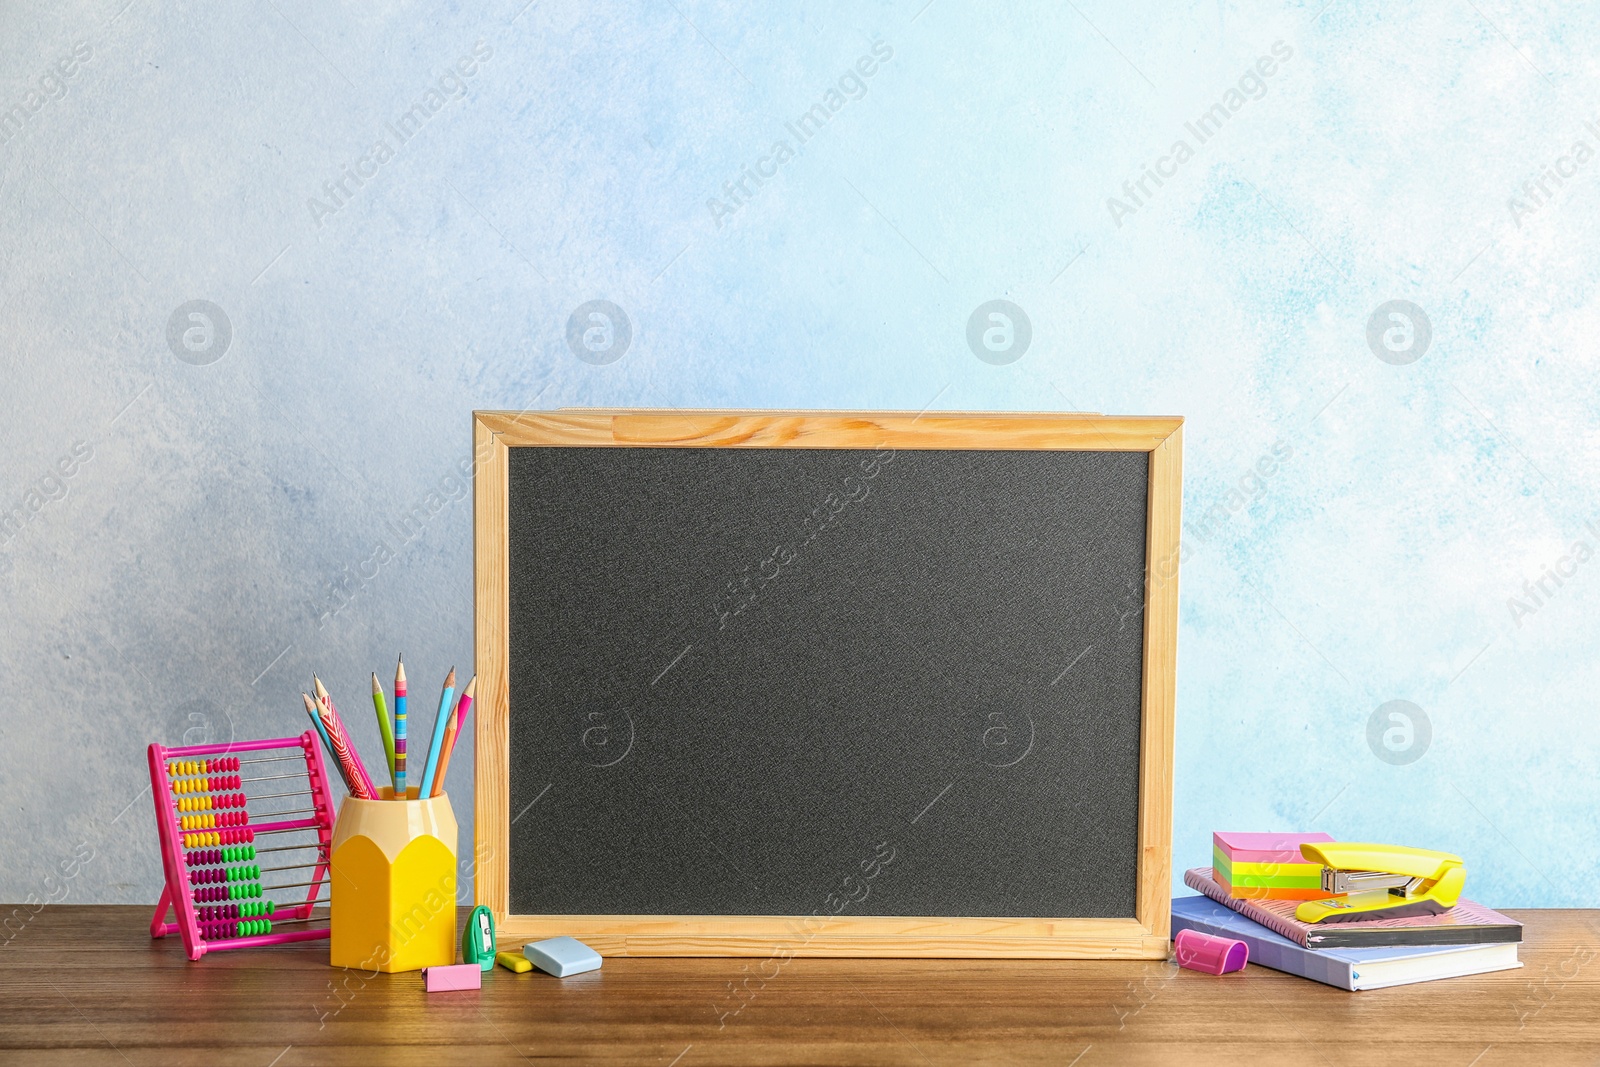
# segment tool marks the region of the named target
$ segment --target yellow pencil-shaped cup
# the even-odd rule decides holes
[[[383,786],[381,800],[345,799],[336,821],[331,850],[330,964],[370,972],[400,972],[456,962],[456,884],[457,824],[447,796],[395,801],[389,788]]]

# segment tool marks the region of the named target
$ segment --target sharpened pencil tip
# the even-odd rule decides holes
[[[450,671],[444,684],[448,688],[454,688],[456,681],[456,668],[453,666]]]

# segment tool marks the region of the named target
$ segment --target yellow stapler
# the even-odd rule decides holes
[[[1464,888],[1465,870],[1461,857],[1445,853],[1379,843],[1305,843],[1299,847],[1305,859],[1323,864],[1320,886],[1325,893],[1345,895],[1301,903],[1294,912],[1300,921],[1310,923],[1352,921],[1441,913],[1456,904]]]

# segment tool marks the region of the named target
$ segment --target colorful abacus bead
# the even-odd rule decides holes
[[[202,936],[205,940],[217,940],[266,934],[271,932],[271,921],[264,919],[253,919],[249,920],[220,920],[200,923]]]
[[[255,859],[255,851],[253,845],[246,844],[244,845],[231,845],[198,854],[211,857],[204,862],[218,863]]]
[[[225,847],[203,850],[190,854],[201,858],[197,862],[215,864],[253,858],[253,846],[226,846]],[[244,853],[248,849],[251,855]]]

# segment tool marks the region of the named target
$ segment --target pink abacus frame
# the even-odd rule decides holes
[[[310,921],[321,883],[328,874],[327,861],[335,819],[335,809],[316,734],[310,730],[298,737],[169,748],[154,743],[147,748],[164,875],[166,883],[150,927],[153,939],[179,933],[191,961],[210,951],[288,943],[329,937],[327,927],[212,938],[204,936],[216,924],[200,922],[195,895],[200,888],[191,872],[213,865],[208,861],[193,869],[186,861],[187,835],[210,833],[223,838],[223,843],[253,843],[256,834],[294,830],[315,830],[318,860],[305,866],[315,868],[305,903],[290,905],[275,913],[274,921]],[[210,772],[245,754],[295,749],[303,755],[312,801],[310,813],[307,817],[253,822],[240,784],[227,784],[228,772]],[[180,811],[181,799],[167,770],[172,761],[209,760],[201,765],[208,782],[191,795],[231,801],[192,813]],[[181,819],[195,818],[215,825],[184,826]],[[215,776],[225,779],[216,789],[209,788]],[[177,922],[166,922],[169,906],[175,913]]]

